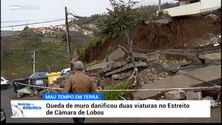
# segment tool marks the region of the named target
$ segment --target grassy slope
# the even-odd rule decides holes
[[[60,71],[64,68],[69,67],[69,61],[66,42],[47,42],[35,41],[35,39],[39,36],[35,36],[29,37],[27,36],[22,38],[22,42],[20,43],[13,44],[6,46],[4,46],[4,52],[3,57],[1,61],[1,76],[4,76],[10,80],[21,77],[27,77],[31,75],[33,70],[32,69],[32,63],[31,52],[29,51],[34,51],[35,49],[36,59],[36,66],[35,70],[36,72],[41,71],[48,71],[47,64],[50,68],[51,72],[56,72]]]

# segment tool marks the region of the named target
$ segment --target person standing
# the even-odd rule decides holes
[[[90,79],[89,76],[88,76],[83,73],[84,67],[83,63],[81,61],[77,61],[74,63],[74,67],[73,67],[75,72],[74,74],[69,76],[66,82],[66,83],[63,93],[97,93],[95,86]],[[73,118],[74,123],[84,123],[85,118]]]

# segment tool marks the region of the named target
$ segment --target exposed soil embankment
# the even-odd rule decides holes
[[[132,40],[134,45],[133,50],[136,52],[144,53],[145,52],[152,52],[150,51],[145,51],[140,49],[148,50],[151,49],[160,49],[158,50],[167,49],[193,49],[198,48],[209,47],[214,46],[208,42],[212,42],[211,38],[221,34],[221,8],[214,11],[207,12],[193,15],[185,16],[172,17],[170,22],[166,24],[153,23],[145,24],[144,21],[138,23],[135,27],[129,34],[130,40]],[[119,44],[127,48],[127,38],[123,36],[107,39],[104,44],[99,46],[93,47],[87,50],[83,61],[90,62],[94,60],[101,61],[106,55],[106,51],[109,46],[117,49]],[[138,47],[141,49],[136,48]]]

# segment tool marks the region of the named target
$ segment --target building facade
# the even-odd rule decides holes
[[[180,6],[167,9],[164,9],[164,11],[167,11],[172,17],[175,16],[187,15],[200,13],[203,12],[214,10],[220,8],[221,8],[221,0],[176,0],[179,1],[180,5]]]

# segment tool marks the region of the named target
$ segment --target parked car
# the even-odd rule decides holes
[[[6,116],[4,111],[1,107],[1,123],[6,123]]]
[[[71,68],[66,68],[61,71],[61,75],[60,76],[66,75],[66,74],[70,72]]]
[[[8,80],[3,77],[1,77],[1,88],[7,89],[9,86],[10,85],[9,80]]]

